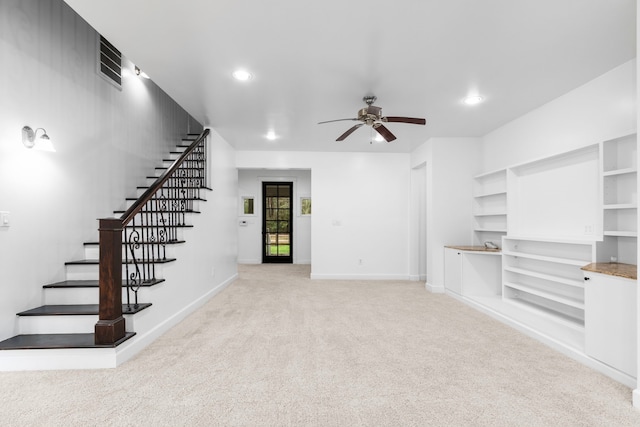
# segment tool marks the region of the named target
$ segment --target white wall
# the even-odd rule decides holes
[[[483,138],[483,166],[481,172],[494,170],[544,157],[597,143],[635,130],[636,126],[636,61],[632,60],[610,71],[586,84],[491,132]]]
[[[151,81],[138,78],[130,72],[132,65],[127,59],[122,92],[116,89],[96,74],[96,32],[60,0],[45,1],[8,0],[0,2],[0,63],[4,65],[0,82],[0,211],[11,212],[11,227],[0,229],[0,340],[16,333],[16,313],[42,304],[42,285],[65,279],[64,261],[83,258],[82,242],[97,239],[98,218],[113,215],[113,210],[122,209],[125,197],[135,194],[135,186],[144,184],[144,176],[151,175],[160,158],[188,131],[201,131],[200,126],[179,106]],[[56,154],[24,149],[21,141],[21,128],[25,125],[45,128],[58,148]]]
[[[409,154],[349,153],[269,152],[252,152],[238,151],[237,156],[237,166],[241,169],[310,169],[312,176],[311,254],[312,278],[327,279],[335,278],[358,279],[408,279],[409,221],[410,169]]]
[[[229,226],[236,220],[237,186],[237,172],[235,166],[235,150],[212,129],[208,142],[209,175],[212,191],[205,191],[203,195],[207,202],[199,202],[197,209],[201,214],[192,214],[188,220],[194,227],[185,229],[182,236],[186,243],[169,247],[170,256],[177,258],[177,261],[163,265],[162,272],[165,282],[155,286],[150,290],[152,306],[135,315],[132,319],[137,334],[133,340],[125,358],[131,357],[212,297],[237,278],[236,256],[238,247],[236,230]]]
[[[472,245],[472,178],[478,171],[478,159],[481,142],[478,138],[432,138],[411,153],[411,166],[416,167],[426,162],[426,176],[427,244],[426,252],[427,260],[427,288],[434,292],[444,292],[444,245]]]
[[[239,169],[238,174],[238,217],[236,223],[238,227],[238,263],[253,264],[262,263],[262,181],[276,181],[293,182],[293,264],[311,264],[311,216],[305,215],[300,215],[300,197],[311,197],[311,170],[252,170]],[[254,197],[254,215],[244,215],[242,197]],[[246,225],[240,225],[240,221],[246,221]]]

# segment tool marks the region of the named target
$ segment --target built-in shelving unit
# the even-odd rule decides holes
[[[612,320],[630,318],[637,315],[634,296],[621,298],[610,293],[621,279],[613,276],[586,274],[581,268],[590,265],[604,265],[637,264],[637,133],[628,133],[620,136],[482,174],[473,177],[473,244],[482,245],[486,240],[499,243],[501,254],[498,274],[489,269],[468,280],[452,295],[560,349],[572,349],[566,354],[577,354],[591,361],[603,360],[602,371],[624,382],[635,384],[635,362],[637,358],[628,342],[636,335],[635,330],[624,334],[624,339],[610,336]],[[479,257],[458,251],[452,277],[468,263],[468,275],[480,271],[468,261]],[[630,301],[627,311],[622,310],[623,299]],[[597,280],[601,296],[594,296],[594,291]],[[628,326],[625,319],[612,324]],[[614,298],[612,303],[607,303],[605,296]],[[483,287],[474,287],[473,283],[483,283]],[[635,279],[629,288],[635,290]],[[485,257],[487,266],[492,257]]]
[[[602,195],[603,217],[603,233],[604,239],[603,250],[599,257],[602,262],[613,256],[617,261],[635,264],[637,252],[636,246],[637,236],[637,138],[635,133],[602,142]]]
[[[474,204],[473,208],[474,218],[474,243],[480,245],[487,241],[491,241],[499,245],[501,237],[507,233],[507,190],[506,169],[499,170],[486,173],[474,177]]]
[[[585,310],[584,297],[584,280],[580,268],[595,260],[595,243],[591,241],[516,237],[503,237],[503,300],[527,310],[534,311],[547,320],[553,321],[564,328],[558,328],[556,338],[565,341],[572,341],[581,346],[584,329]]]

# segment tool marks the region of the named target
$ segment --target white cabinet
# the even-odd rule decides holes
[[[501,292],[500,280],[501,274],[500,251],[487,251],[479,247],[445,247],[445,289],[460,295],[470,297],[498,297]]]
[[[454,293],[461,295],[462,291],[462,260],[461,251],[451,248],[445,248],[445,274],[444,279],[445,285],[445,289]]]
[[[507,233],[507,185],[506,170],[502,169],[496,171],[485,173],[474,177],[474,197],[473,216],[474,242],[479,245],[483,245],[485,241],[491,241],[499,244],[501,237]]]
[[[591,272],[584,272],[585,284],[585,351],[587,355],[600,361],[633,377],[637,375],[637,323],[636,306],[637,284],[635,280]]]

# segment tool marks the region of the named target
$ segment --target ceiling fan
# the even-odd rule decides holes
[[[427,124],[425,118],[417,118],[390,116],[382,116],[382,108],[373,105],[377,98],[376,96],[366,96],[362,99],[367,105],[367,107],[360,109],[356,118],[339,119],[320,122],[317,124],[321,124],[340,121],[361,121],[362,123],[353,126],[335,140],[342,141],[348,137],[353,132],[365,124],[370,126],[375,130],[389,143],[397,138],[382,123],[393,122],[414,124],[423,125]]]

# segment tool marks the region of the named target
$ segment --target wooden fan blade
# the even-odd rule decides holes
[[[325,121],[320,122],[317,124],[332,123],[330,122],[347,121],[356,121],[359,119],[355,118],[346,118],[344,119],[340,119]]]
[[[388,117],[383,117],[381,120],[385,122],[396,122],[414,124],[425,125],[427,121],[423,118],[416,118],[402,117],[386,116]]]
[[[372,127],[388,142],[390,142],[396,139],[395,135],[394,135],[383,125],[379,123],[378,123]]]
[[[337,139],[335,140],[338,141],[342,141],[352,133],[360,127],[364,125],[362,124],[357,124],[348,130]]]

